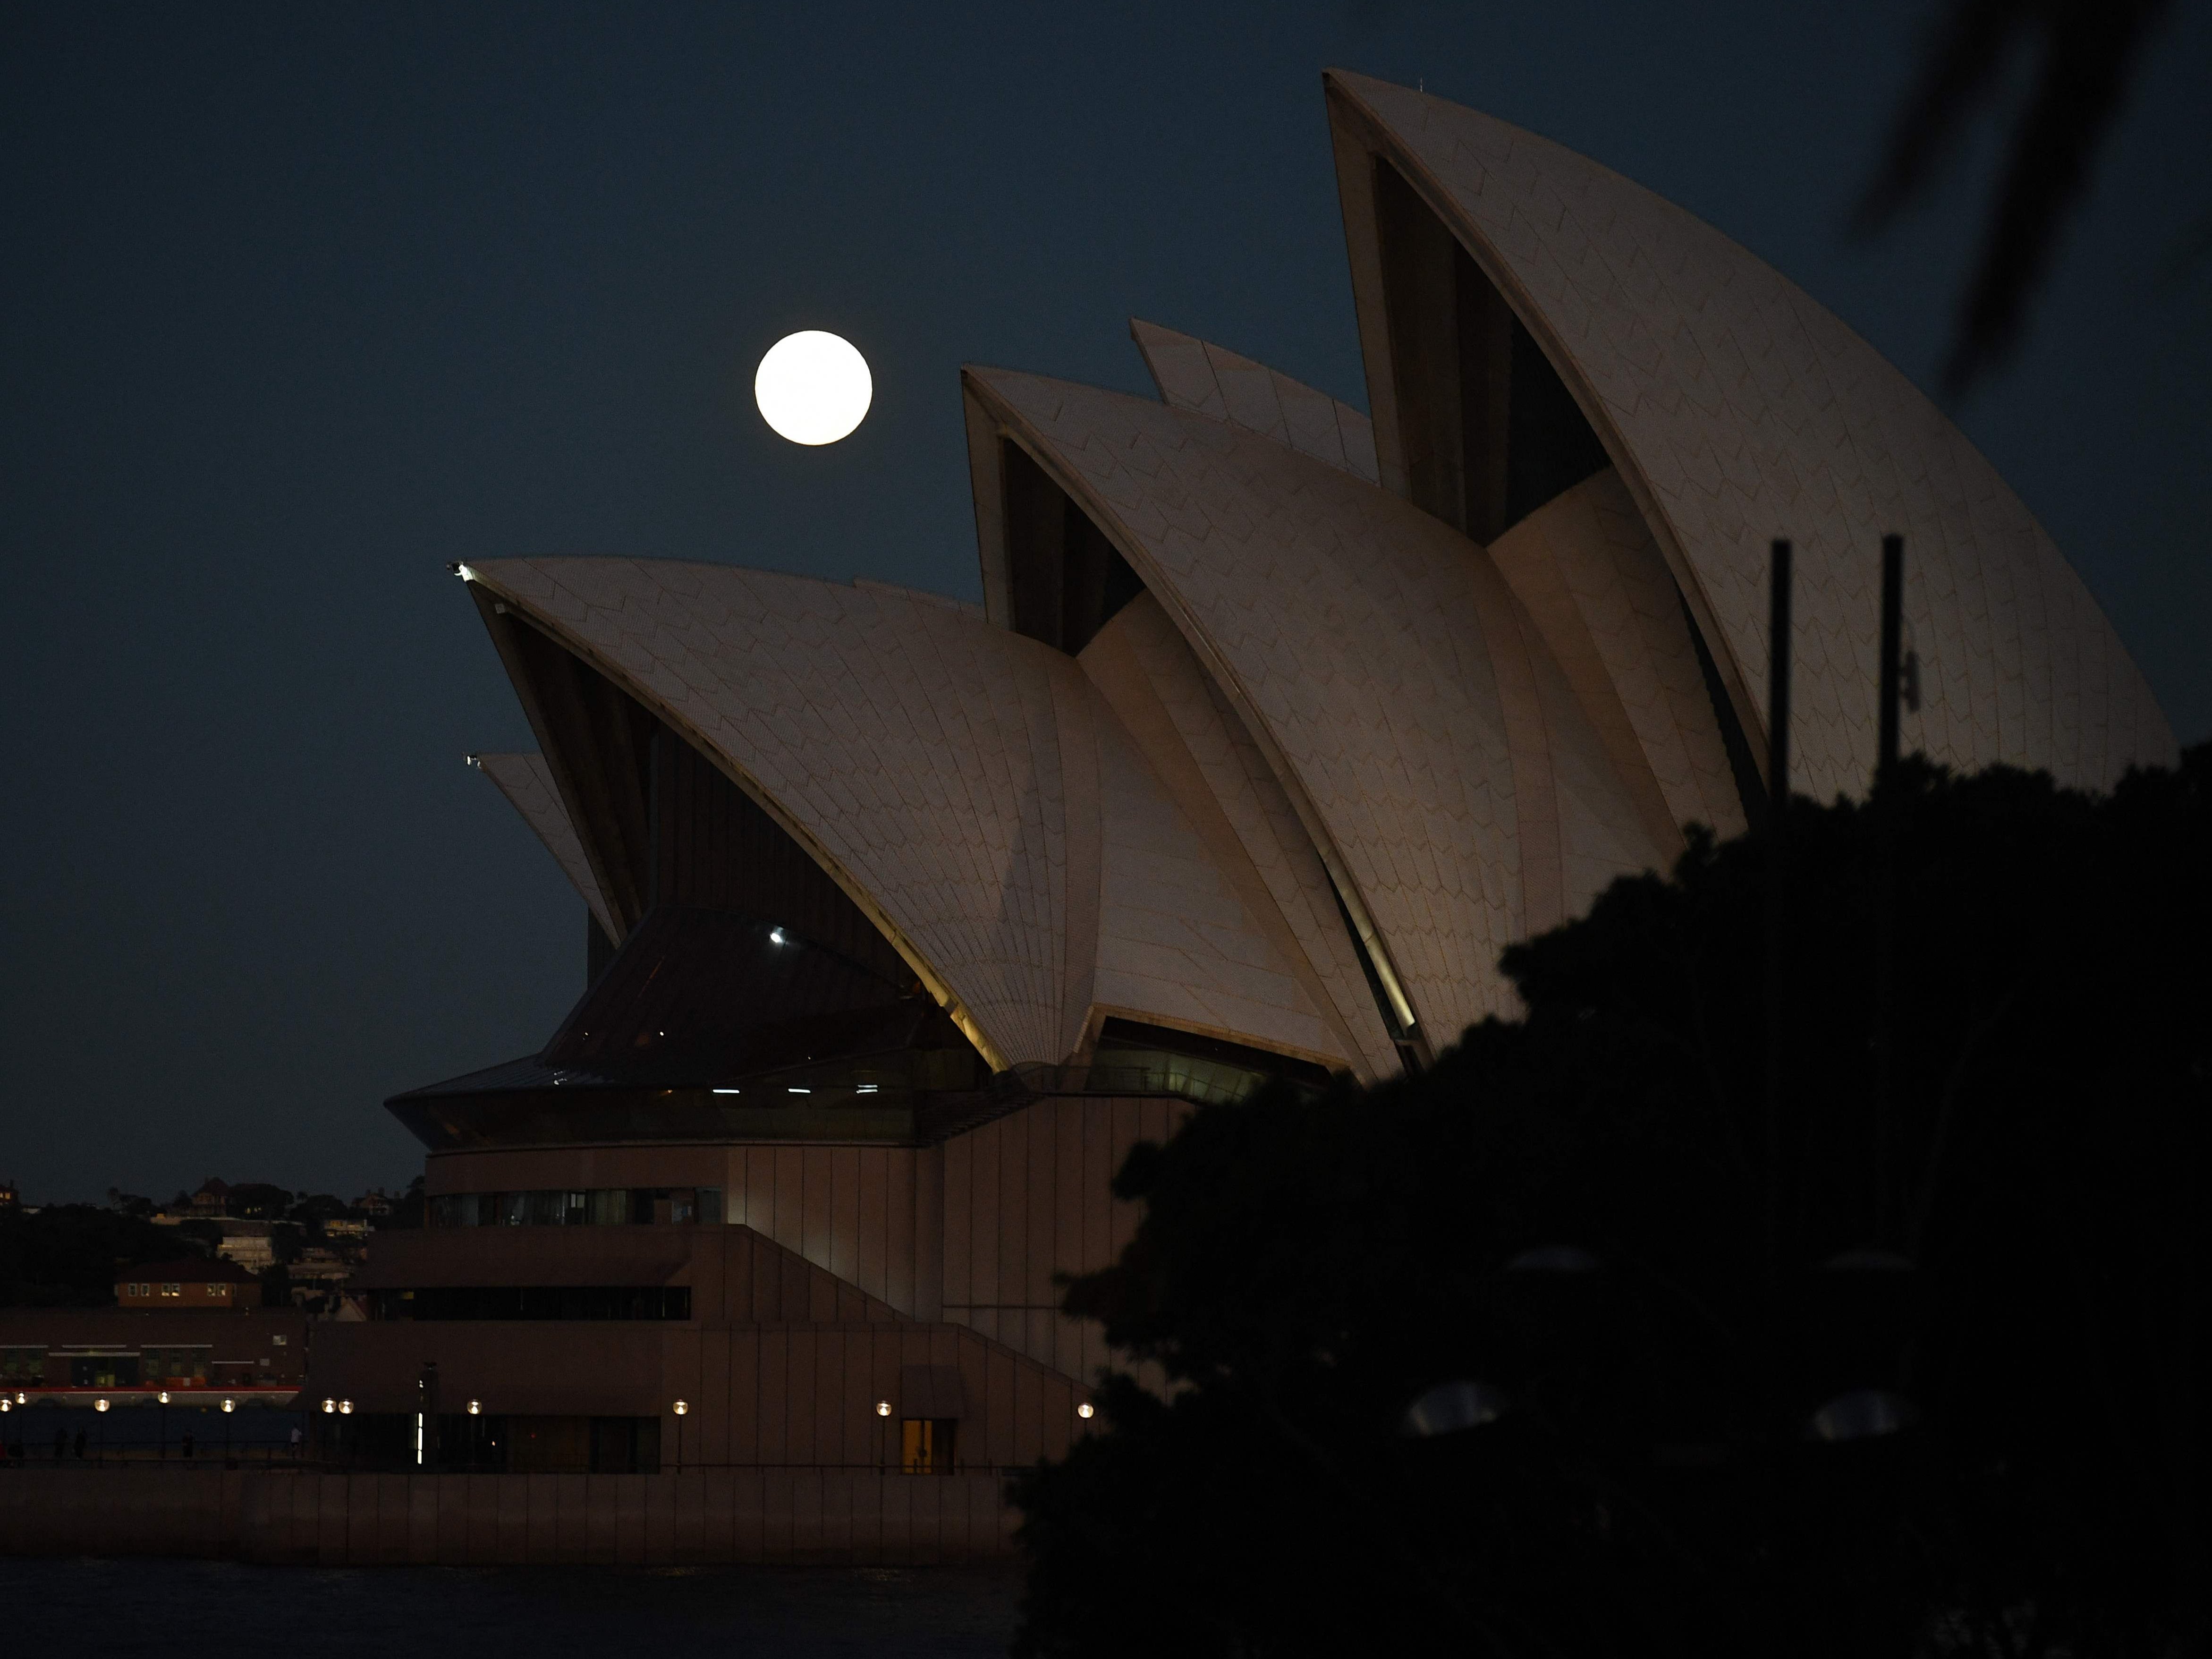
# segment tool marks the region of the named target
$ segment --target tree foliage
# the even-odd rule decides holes
[[[1118,1262],[1069,1286],[1066,1304],[1170,1379],[1165,1397],[1117,1378],[1102,1394],[1105,1431],[1017,1483],[1031,1569],[1020,1650],[1032,1654],[1280,1654],[1456,1649],[1502,1655],[2169,1651],[2203,1638],[2207,1567],[2206,1119],[2211,1071],[2212,749],[2196,750],[2179,773],[2136,773],[2100,800],[2004,769],[1961,779],[1909,762],[1875,805],[1792,802],[1778,1113],[1768,1112],[1763,843],[1696,839],[1672,876],[1616,882],[1585,918],[1506,953],[1526,1017],[1480,1025],[1419,1079],[1200,1109],[1165,1147],[1139,1147],[1117,1179],[1144,1218]],[[1893,1109],[1876,1124],[1873,925],[1886,866],[1897,898]],[[1510,1403],[1496,1422],[1433,1439],[1401,1431],[1409,1401],[1455,1378]],[[1873,1389],[1908,1403],[1917,1425],[1863,1439],[1823,1440],[1812,1429],[1823,1404]]]

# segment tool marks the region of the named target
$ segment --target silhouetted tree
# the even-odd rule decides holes
[[[2172,0],[1953,0],[1893,129],[1885,157],[1856,215],[1862,231],[1879,230],[1923,193],[1958,149],[1966,128],[2002,85],[2007,70],[2024,45],[2036,52],[2035,82],[2014,128],[1943,374],[1945,389],[1956,395],[2010,350],[2021,331],[2026,306],[2051,260],[2063,222],[2086,189],[2098,150],[2122,108],[2143,48]]]
[[[1199,1109],[1168,1145],[1133,1152],[1116,1183],[1145,1215],[1117,1263],[1070,1286],[1066,1304],[1172,1382],[1164,1400],[1121,1378],[1102,1393],[1105,1431],[1016,1484],[1030,1568],[1022,1652],[1274,1654],[1462,1650],[1503,1655],[2171,1653],[2203,1641],[2207,1530],[2207,1089],[2212,1089],[2212,748],[2198,748],[2179,773],[2136,773],[2100,800],[2004,769],[1963,780],[1908,762],[1876,807],[1794,801],[1780,1134],[1769,1135],[1762,962],[1765,861],[1759,840],[1695,841],[1671,877],[1618,881],[1583,919],[1505,953],[1526,1018],[1479,1025],[1419,1079]],[[1882,810],[1893,813],[1899,921],[1897,1103],[1880,1138],[1874,1108],[1872,953]],[[1463,1415],[1495,1419],[1430,1439],[1403,1433],[1409,1403],[1450,1382]],[[1876,1231],[1877,1144],[1891,1221]]]

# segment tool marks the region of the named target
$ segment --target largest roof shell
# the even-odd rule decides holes
[[[1797,550],[1796,684],[1791,734],[1800,789],[1816,795],[1863,792],[1875,759],[1878,542],[1891,531],[1907,538],[1906,627],[1923,667],[1923,703],[1905,722],[1905,745],[1960,767],[2001,762],[2050,770],[2063,784],[2107,788],[2130,763],[2171,763],[2175,742],[2147,686],[2087,592],[2033,517],[1963,434],[1870,345],[1770,266],[1691,214],[1582,155],[1485,114],[1390,83],[1336,70],[1326,76],[1382,469],[1390,483],[1397,436],[1370,198],[1373,157],[1396,167],[1499,290],[1559,371],[1628,483],[1724,665],[1748,727],[1764,725],[1769,542],[1790,537]]]

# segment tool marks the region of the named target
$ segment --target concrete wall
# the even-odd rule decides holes
[[[299,1565],[946,1565],[1010,1556],[1018,1515],[1004,1504],[1004,1480],[991,1474],[922,1478],[863,1468],[714,1469],[665,1475],[392,1475],[135,1469],[97,1472],[15,1470],[0,1476],[0,1555],[182,1555]]]

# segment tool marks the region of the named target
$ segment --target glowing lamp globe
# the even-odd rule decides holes
[[[755,382],[756,400],[765,421],[779,435],[800,445],[817,447],[836,442],[857,428],[871,406],[873,381],[860,352],[842,337],[822,331],[805,331],[785,337],[771,348],[760,362]]]

